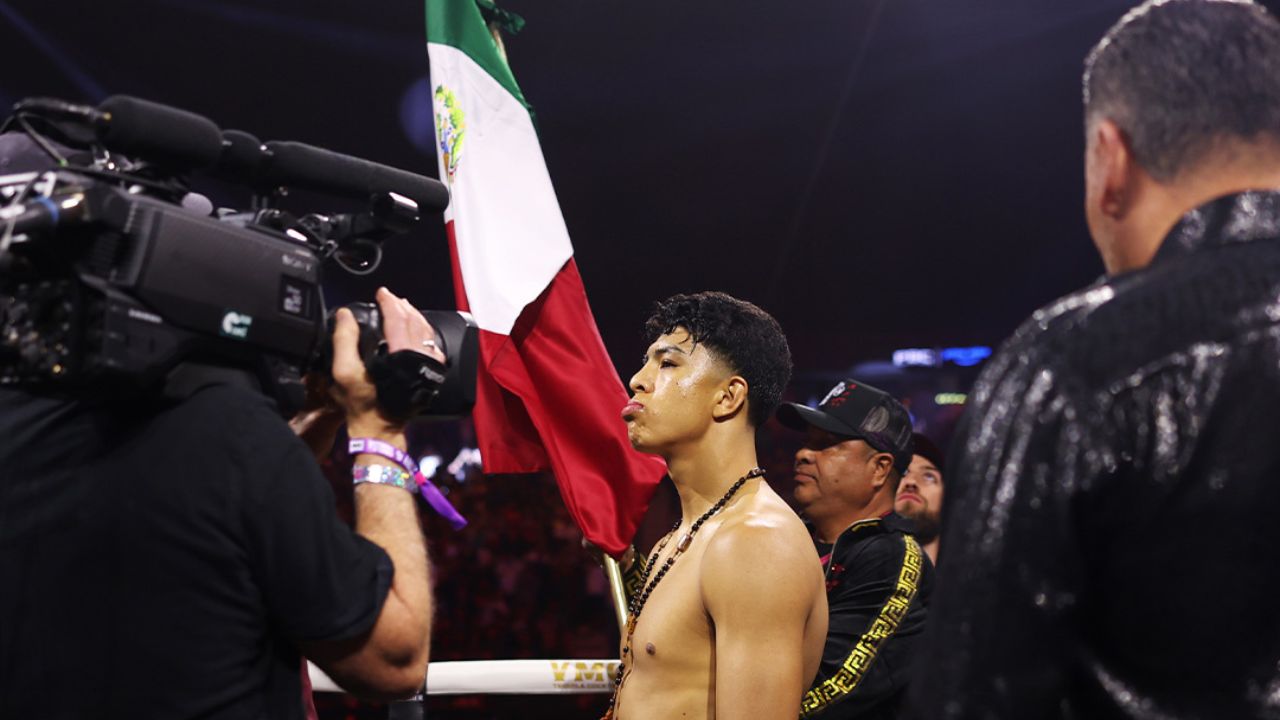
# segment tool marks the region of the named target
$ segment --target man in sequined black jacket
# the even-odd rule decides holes
[[[1144,5],[1125,17],[1094,50],[1086,64],[1086,215],[1110,277],[1036,311],[988,364],[977,383],[953,450],[939,577],[913,696],[915,717],[935,719],[1280,718],[1280,281],[1280,24],[1256,4],[1174,0]]]

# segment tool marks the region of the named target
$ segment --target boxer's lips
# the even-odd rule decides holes
[[[644,409],[644,405],[636,401],[632,400],[625,405],[621,410],[621,414],[624,420],[630,420],[636,414]]]
[[[908,492],[899,494],[896,502],[914,502],[923,505],[924,501],[922,497],[913,493]]]
[[[804,473],[797,472],[794,476],[794,480],[797,484],[810,483],[816,483],[816,479],[814,476]]]

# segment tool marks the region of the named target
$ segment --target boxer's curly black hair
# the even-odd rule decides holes
[[[679,327],[688,331],[694,343],[703,345],[745,379],[748,385],[748,419],[753,427],[760,427],[774,412],[791,377],[792,361],[788,343],[777,321],[758,306],[721,292],[710,291],[692,294],[679,294],[657,303],[653,313],[645,325],[647,343]]]

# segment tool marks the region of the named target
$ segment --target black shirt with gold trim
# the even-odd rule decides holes
[[[828,634],[818,675],[802,701],[802,717],[890,720],[899,717],[905,688],[923,629],[933,582],[933,565],[910,533],[911,522],[892,513],[882,518],[860,521],[847,528],[831,546],[817,545],[823,558],[830,618]]]

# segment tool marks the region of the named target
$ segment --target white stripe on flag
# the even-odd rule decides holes
[[[445,221],[453,221],[461,272],[470,309],[482,329],[507,335],[524,307],[539,296],[573,252],[532,121],[526,109],[511,94],[462,51],[450,46],[428,43],[433,94],[448,90],[459,111],[464,126],[450,178],[442,153],[438,152],[441,179],[450,179],[452,198]],[[437,99],[436,112],[441,113],[441,102]]]

